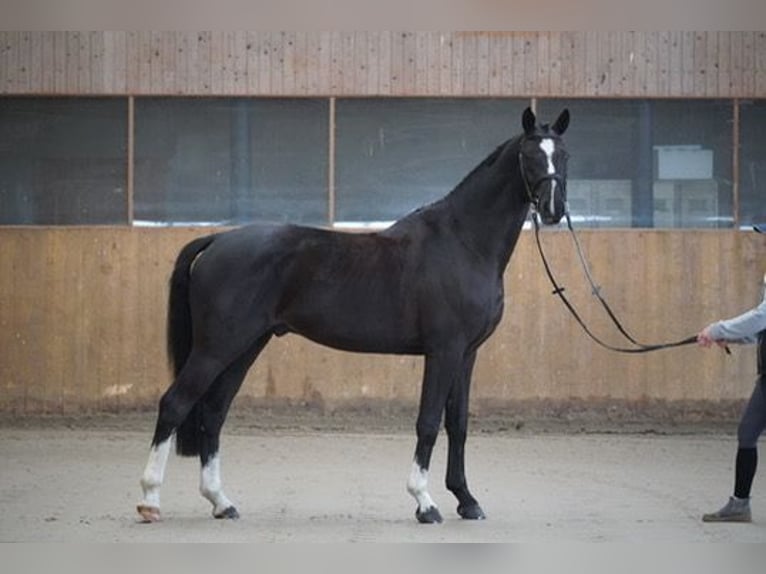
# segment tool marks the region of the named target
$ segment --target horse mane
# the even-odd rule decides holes
[[[488,174],[488,170],[494,166],[505,151],[511,146],[518,146],[523,136],[518,135],[497,146],[498,147],[476,166],[447,194],[431,203],[422,206],[409,213],[400,219],[389,229],[393,229],[397,228],[399,223],[404,223],[414,218],[419,218],[426,214],[442,208],[447,205],[454,203],[464,190],[468,189],[478,179]]]
[[[476,176],[484,171],[485,169],[493,167],[505,149],[506,149],[510,146],[517,145],[520,141],[522,136],[519,135],[501,144],[489,155],[462,179],[455,187],[453,191],[462,187]]]

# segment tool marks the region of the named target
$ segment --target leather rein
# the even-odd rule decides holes
[[[574,306],[564,294],[565,290],[556,280],[544,252],[540,238],[540,229],[539,214],[533,202],[532,217],[535,230],[536,243],[547,275],[553,287],[553,294],[559,297],[562,302],[588,336],[599,345],[614,352],[634,354],[646,353],[666,349],[680,347],[698,342],[696,334],[677,341],[655,344],[646,344],[638,341],[626,330],[601,294],[593,279],[574,230],[568,210],[565,213],[568,228],[574,240],[578,257],[594,295],[598,300],[617,329],[633,346],[627,347],[612,345],[605,342],[595,335],[582,319]],[[729,347],[724,347],[727,354],[731,354]]]

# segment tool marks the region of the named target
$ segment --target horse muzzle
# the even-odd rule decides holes
[[[537,182],[536,187],[537,195],[536,208],[540,215],[542,222],[546,225],[553,225],[559,223],[565,214],[566,208],[566,188],[564,182],[559,178],[554,176],[544,178]]]

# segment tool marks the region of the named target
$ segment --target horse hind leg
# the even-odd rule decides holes
[[[143,499],[137,506],[137,510],[143,522],[157,522],[160,518],[160,491],[163,481],[174,432],[184,420],[197,402],[205,393],[220,372],[220,363],[200,353],[193,351],[178,377],[161,398],[156,426],[147,463],[140,482],[143,492]]]
[[[259,354],[271,338],[271,333],[261,338],[248,350],[223,371],[208,392],[195,407],[198,411],[199,454],[201,467],[200,476],[200,494],[213,505],[212,515],[218,519],[235,519],[240,517],[236,508],[223,492],[220,469],[221,465],[220,450],[220,433],[230,406],[244,379],[247,372]]]

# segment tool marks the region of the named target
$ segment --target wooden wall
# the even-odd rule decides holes
[[[0,413],[75,412],[152,407],[170,381],[165,356],[166,283],[177,251],[184,242],[205,232],[198,229],[145,229],[122,227],[36,228],[0,228]],[[638,356],[624,356],[601,350],[586,338],[550,291],[529,231],[523,234],[507,273],[506,314],[496,333],[480,352],[474,380],[473,404],[503,405],[516,401],[617,401],[637,405],[647,402],[715,402],[740,399],[750,392],[755,375],[755,349],[737,347],[731,357],[695,346]],[[652,342],[681,338],[694,333],[710,321],[739,312],[757,302],[763,273],[763,235],[731,231],[589,230],[581,232],[581,240],[606,297],[636,337]],[[273,341],[253,368],[237,400],[288,400],[332,407],[377,400],[414,405],[419,395],[422,359],[409,357],[361,355],[325,349],[293,335]],[[619,343],[591,296],[577,263],[569,236],[561,231],[547,231],[543,237],[555,271],[583,315],[604,338]]]
[[[0,32],[0,95],[506,96],[766,98],[766,32],[92,32]],[[0,412],[66,412],[151,407],[169,382],[163,348],[166,282],[177,249],[200,229],[136,229],[128,227],[0,228]],[[509,297],[504,321],[478,357],[473,400],[487,404],[529,400],[705,401],[714,403],[743,398],[751,387],[755,361],[753,349],[738,349],[732,357],[691,347],[644,356],[620,356],[601,350],[586,339],[551,295],[528,233],[523,236],[507,275]],[[606,294],[638,338],[654,341],[687,336],[718,317],[737,313],[757,300],[763,265],[762,236],[732,231],[583,231],[583,242]],[[241,395],[258,400],[285,399],[332,405],[374,399],[414,403],[419,393],[420,359],[346,354],[317,347],[295,336],[273,342],[249,376]],[[599,333],[608,329],[587,291],[565,234],[546,233],[556,270]]]
[[[270,32],[97,32],[0,32],[0,93],[13,94],[253,95],[454,96],[524,96],[713,97],[766,97],[766,32]]]

